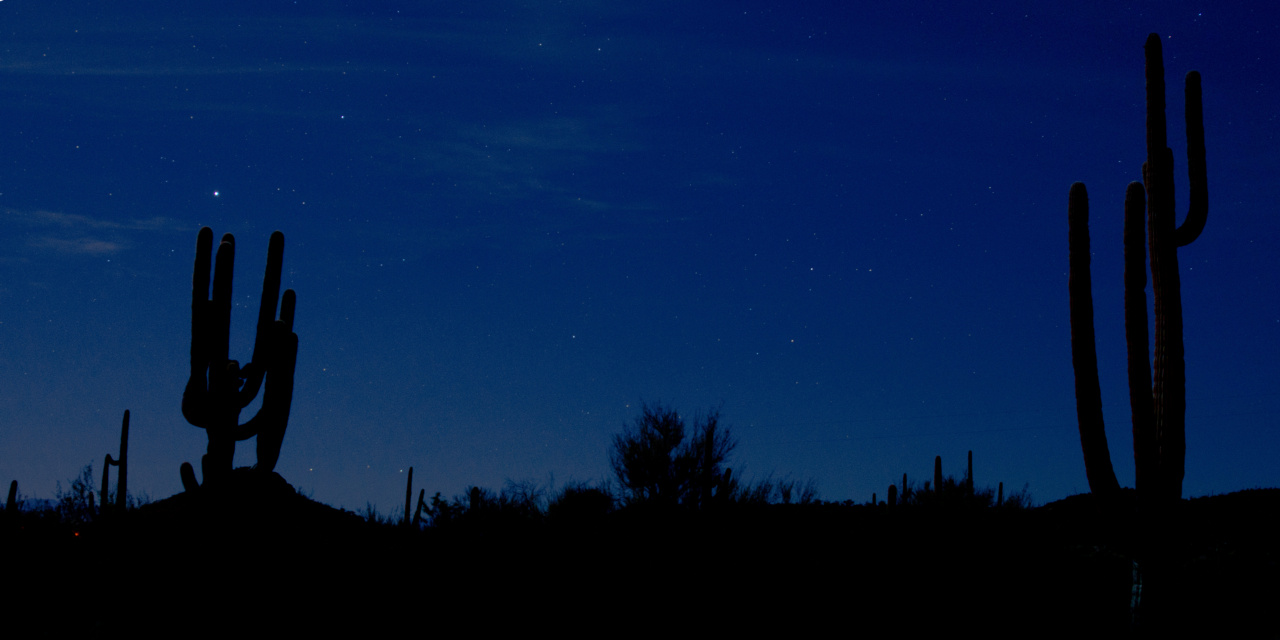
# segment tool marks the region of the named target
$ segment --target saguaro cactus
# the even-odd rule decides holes
[[[257,435],[258,470],[272,471],[277,461],[290,410],[297,349],[297,336],[292,330],[296,301],[295,293],[288,289],[280,299],[280,318],[275,318],[282,268],[284,237],[278,230],[271,235],[254,346],[250,362],[241,368],[236,360],[229,360],[229,343],[232,280],[234,259],[234,237],[230,234],[224,235],[217,251],[211,299],[209,295],[213,231],[206,227],[199,231],[193,280],[191,374],[183,395],[182,410],[187,421],[206,430],[209,442],[202,464],[205,483],[216,481],[231,471],[235,443]],[[266,380],[261,408],[255,416],[243,424],[239,422],[240,411],[254,400]]]
[[[1181,227],[1175,224],[1172,151],[1167,147],[1164,74],[1161,39],[1153,32],[1145,44],[1147,159],[1143,166],[1143,183],[1132,182],[1126,190],[1124,234],[1126,334],[1137,487],[1140,493],[1175,500],[1181,497],[1185,465],[1185,368],[1180,283],[1176,250],[1194,241],[1204,229],[1208,208],[1201,84],[1198,71],[1186,74],[1185,107],[1190,187],[1190,207]],[[1069,206],[1071,318],[1078,419],[1088,478],[1092,492],[1106,494],[1118,490],[1108,451],[1103,425],[1094,338],[1088,252],[1088,201],[1084,184],[1075,182],[1070,189]],[[1153,386],[1148,348],[1144,236],[1149,247],[1156,331]]]
[[[409,470],[406,485],[406,491],[404,513],[402,523],[403,526],[407,528],[411,526],[410,513],[412,494],[412,489],[413,467],[410,467]],[[416,522],[416,517],[412,522]]]
[[[116,509],[120,511],[124,510],[126,506],[127,480],[127,451],[130,416],[129,410],[125,410],[122,425],[120,450],[118,459],[113,459],[111,455],[107,454],[104,461],[103,476],[100,501],[103,509],[107,509],[108,501],[108,486],[110,466],[114,465],[119,467],[117,484]]]
[[[967,454],[967,467],[965,480],[966,484],[965,488],[967,495],[972,496],[974,492],[973,469],[973,453],[970,449]]]

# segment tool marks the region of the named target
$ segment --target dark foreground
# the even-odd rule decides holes
[[[1137,636],[1197,633],[1252,637],[1278,635],[1271,619],[1279,592],[1272,520],[1280,508],[1280,490],[1255,490],[1185,501],[1170,513],[1143,514],[1130,502],[1103,506],[1090,496],[1076,496],[1032,510],[893,508],[828,504],[733,507],[711,515],[617,512],[601,517],[517,524],[475,518],[441,530],[411,531],[372,523],[301,497],[275,475],[268,481],[253,481],[220,493],[182,494],[76,532],[8,520],[0,534],[5,548],[6,629],[58,633],[105,629],[175,633],[335,631],[382,635],[423,632],[448,634],[549,630],[576,635],[652,632],[756,632],[785,628],[790,633],[907,633],[972,630],[999,636]],[[1142,594],[1136,624],[1132,610],[1135,559],[1141,569]]]

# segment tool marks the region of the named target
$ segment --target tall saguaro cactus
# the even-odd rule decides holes
[[[1182,309],[1176,249],[1194,241],[1204,229],[1208,207],[1201,83],[1198,71],[1186,74],[1185,101],[1190,205],[1182,226],[1176,225],[1172,152],[1167,145],[1164,74],[1161,39],[1153,32],[1145,43],[1147,161],[1143,164],[1143,183],[1131,182],[1126,191],[1124,208],[1125,294],[1126,335],[1137,488],[1144,495],[1174,500],[1181,497],[1185,466],[1185,370]],[[1108,451],[1103,427],[1094,338],[1089,267],[1088,202],[1084,184],[1074,183],[1069,197],[1071,318],[1078,419],[1091,491],[1106,494],[1118,490]],[[1149,248],[1155,319],[1154,385],[1148,347],[1144,236]]]
[[[283,258],[284,236],[278,230],[271,235],[254,346],[250,362],[242,368],[237,361],[229,359],[229,343],[232,281],[235,245],[232,234],[224,235],[217,250],[211,298],[209,294],[211,268],[213,264],[212,230],[206,226],[199,231],[193,280],[191,374],[183,395],[182,412],[188,422],[206,430],[209,442],[202,464],[205,483],[217,481],[231,471],[236,442],[257,436],[258,470],[271,471],[277,462],[290,410],[297,349],[297,336],[292,330],[296,301],[294,291],[286,290],[280,300],[280,317],[276,318]],[[254,417],[241,425],[239,419],[242,409],[255,399],[260,389],[264,391],[262,405]],[[184,485],[188,479],[184,469]]]
[[[110,454],[105,455],[100,503],[104,511],[108,506],[108,483],[110,466],[114,465],[119,467],[117,484],[116,507],[118,511],[122,511],[126,508],[127,478],[127,451],[130,416],[129,410],[125,410],[122,423],[119,458],[114,460]]]

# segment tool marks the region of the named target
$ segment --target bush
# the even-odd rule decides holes
[[[623,500],[628,504],[644,503],[657,507],[695,506],[712,499],[727,499],[735,492],[736,484],[725,464],[736,443],[727,427],[720,428],[718,411],[712,411],[702,420],[695,419],[692,438],[686,439],[685,423],[676,411],[661,406],[645,404],[633,427],[624,427],[622,433],[615,436],[610,457],[611,466],[620,485]]]
[[[818,494],[815,485],[811,479],[802,483],[789,477],[781,480],[774,480],[771,474],[765,478],[753,484],[747,484],[736,491],[733,497],[733,502],[752,504],[811,504],[818,501]]]
[[[601,519],[614,510],[615,503],[614,498],[608,490],[579,483],[566,486],[548,503],[547,514],[550,521],[557,522],[570,522],[577,523]]]
[[[95,481],[91,463],[83,467],[80,477],[70,480],[69,489],[64,492],[60,480],[57,484],[55,504],[55,511],[62,522],[76,527],[92,521],[95,515],[94,486]]]

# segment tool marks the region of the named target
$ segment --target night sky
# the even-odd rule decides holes
[[[118,447],[121,412],[132,410],[129,489],[159,499],[180,491],[179,464],[198,464],[208,439],[179,412],[189,365],[191,272],[199,227],[237,237],[232,358],[248,361],[270,232],[285,233],[284,286],[296,290],[299,349],[293,408],[277,471],[315,499],[344,508],[395,511],[409,466],[428,495],[528,480],[551,485],[608,480],[608,444],[647,402],[673,406],[689,419],[716,408],[741,442],[731,462],[735,475],[813,480],[823,499],[865,501],[902,477],[928,478],[935,454],[956,475],[973,449],[977,485],[1027,487],[1038,504],[1088,489],[1076,424],[1067,291],[1067,190],[1085,181],[1091,197],[1095,319],[1108,439],[1120,484],[1133,486],[1122,301],[1122,201],[1145,159],[1143,43],[1149,31],[1163,36],[1179,211],[1187,208],[1182,75],[1202,71],[1210,206],[1204,235],[1180,251],[1188,383],[1185,497],[1280,485],[1280,269],[1280,139],[1280,13],[1262,3],[1053,2],[895,3],[831,2],[318,2],[120,3],[0,0],[0,480],[18,479],[22,495],[43,498]],[[255,462],[253,442],[237,446],[237,465]]]

